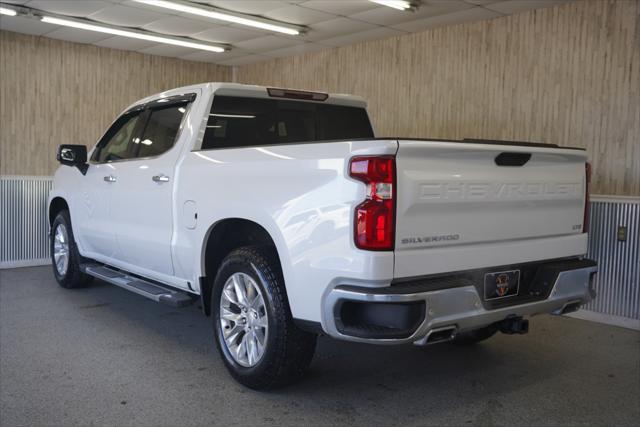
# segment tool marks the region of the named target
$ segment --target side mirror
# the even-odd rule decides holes
[[[64,144],[58,146],[56,158],[62,165],[73,166],[77,167],[84,176],[88,168],[87,159],[87,150],[85,145],[80,145]]]

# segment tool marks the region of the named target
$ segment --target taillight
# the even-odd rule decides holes
[[[395,214],[395,197],[394,193],[395,177],[395,158],[391,156],[364,156],[351,158],[350,167],[350,177],[366,183],[366,200],[355,207],[354,230],[355,244],[358,248],[368,250],[393,250],[394,246]]]
[[[326,101],[329,96],[327,93],[313,92],[294,90],[289,89],[273,88],[267,88],[267,91],[270,97],[285,98],[296,99],[318,101]]]
[[[587,233],[589,229],[590,205],[590,194],[591,172],[591,165],[588,161],[585,164],[585,203],[584,208],[583,229],[583,233]]]

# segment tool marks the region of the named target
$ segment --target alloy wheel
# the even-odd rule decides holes
[[[62,276],[66,275],[69,263],[69,242],[67,230],[64,224],[58,224],[55,230],[54,237],[53,253],[56,270]]]
[[[263,357],[268,335],[268,320],[264,298],[260,289],[252,277],[246,274],[238,272],[231,275],[224,285],[220,301],[220,309],[219,313],[220,323],[225,344],[234,360],[243,367],[254,367]]]

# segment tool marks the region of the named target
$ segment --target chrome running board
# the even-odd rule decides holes
[[[157,302],[165,304],[174,307],[183,307],[192,304],[196,298],[185,292],[167,287],[141,278],[130,275],[127,273],[110,267],[98,264],[82,264],[81,269],[87,274],[132,292]]]

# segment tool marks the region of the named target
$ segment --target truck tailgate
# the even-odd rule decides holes
[[[426,258],[431,253],[447,253],[449,257],[464,254],[467,258],[477,251],[521,246],[526,241],[537,239],[548,241],[551,246],[555,237],[566,243],[568,237],[582,235],[586,180],[585,175],[586,153],[581,150],[534,146],[521,146],[429,141],[400,140],[396,158],[397,172],[396,251],[397,262],[395,276],[427,274],[426,264],[423,274],[420,266],[406,264],[408,259],[402,259],[404,253],[421,250]],[[490,260],[486,255],[475,260],[460,258],[457,270],[480,267],[478,259]],[[558,253],[546,250],[544,245],[535,252],[540,255],[529,254],[522,262]],[[514,254],[506,258],[496,256],[496,265],[506,264],[505,259],[514,260]],[[567,257],[576,251],[576,246],[571,250],[565,250]],[[413,263],[422,258],[410,256]]]

